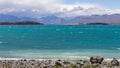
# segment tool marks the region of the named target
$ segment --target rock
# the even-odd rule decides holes
[[[103,57],[96,57],[98,61],[99,64],[101,64],[104,59]]]
[[[95,57],[90,57],[90,61],[92,64],[97,63],[97,61]]]
[[[96,63],[101,64],[104,59],[105,58],[101,57],[97,56],[98,57],[92,57],[91,56],[90,61],[92,64]]]
[[[89,61],[85,61],[84,60],[83,65],[86,66],[90,65],[90,62]]]
[[[70,62],[66,61],[65,62],[64,60],[63,65],[65,68],[70,66],[72,64]]]
[[[59,62],[55,62],[55,65],[60,66],[62,66],[62,63]]]
[[[80,60],[79,63],[76,63],[81,65],[79,66],[83,66],[84,65],[84,61],[82,60]]]
[[[116,58],[113,58],[112,62],[111,60],[111,66],[119,66],[119,62]]]
[[[70,64],[70,62],[64,61],[63,64],[68,65],[66,64]]]

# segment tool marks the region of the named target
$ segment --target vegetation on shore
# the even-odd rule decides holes
[[[33,21],[19,21],[17,22],[0,22],[0,25],[43,25],[45,24]]]

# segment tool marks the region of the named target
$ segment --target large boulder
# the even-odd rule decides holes
[[[62,66],[63,64],[62,65],[62,60],[57,60],[55,63],[56,66]]]
[[[119,66],[119,62],[116,58],[113,58],[112,62],[111,60],[111,66]]]
[[[90,57],[90,61],[92,64],[96,63],[101,64],[104,59],[105,58],[97,56],[95,57]]]

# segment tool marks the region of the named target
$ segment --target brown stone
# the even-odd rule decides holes
[[[111,60],[111,65],[114,66],[119,66],[119,61],[115,58],[113,58],[112,62]]]
[[[105,58],[101,57],[97,56],[98,57],[92,57],[91,56],[90,61],[92,64],[96,63],[101,64],[104,59]]]

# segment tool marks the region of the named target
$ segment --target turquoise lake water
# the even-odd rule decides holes
[[[118,25],[105,25],[107,26],[101,25],[93,25],[95,26],[89,25],[67,26],[47,25],[8,25],[1,25],[0,28],[0,57],[4,57],[19,58],[79,58],[83,59],[88,58],[91,56],[102,56],[106,58],[111,58],[113,57],[120,58],[120,26]]]

